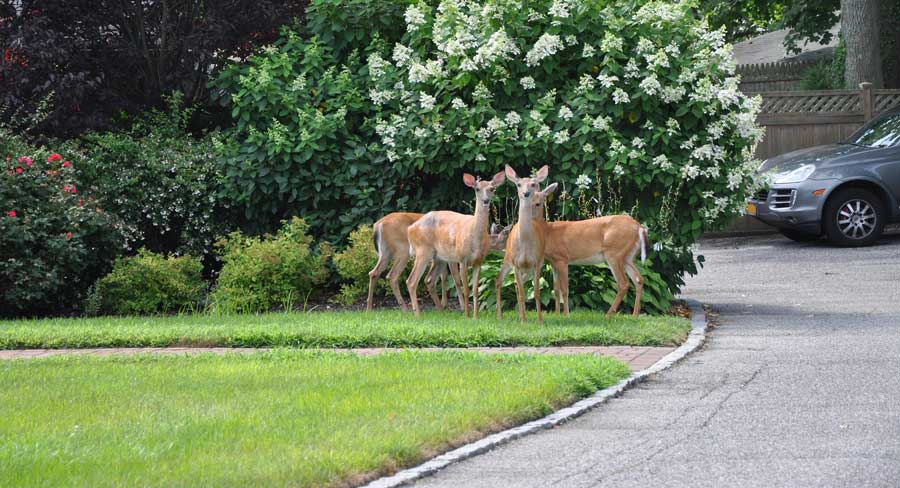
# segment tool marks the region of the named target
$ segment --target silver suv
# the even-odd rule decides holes
[[[834,243],[847,246],[859,246],[871,244],[879,238],[886,224],[900,221],[900,108],[895,108],[868,123],[852,135],[844,142],[790,152],[764,161],[758,172],[769,180],[767,187],[753,196],[747,205],[747,213],[776,228],[788,238],[798,241],[817,240],[823,233]]]

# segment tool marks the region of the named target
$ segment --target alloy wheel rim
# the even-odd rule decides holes
[[[846,201],[840,208],[837,215],[837,224],[840,231],[845,237],[856,240],[863,239],[871,235],[875,228],[877,219],[874,207],[866,201],[858,199]]]

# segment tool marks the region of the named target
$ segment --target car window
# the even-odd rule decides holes
[[[876,120],[869,125],[865,126],[851,136],[848,141],[849,143],[873,147],[887,147],[900,145],[900,113]]]

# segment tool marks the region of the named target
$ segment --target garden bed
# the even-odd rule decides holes
[[[490,432],[533,419],[623,379],[630,372],[622,362],[596,356],[485,355],[462,352],[423,353],[407,352],[365,357],[350,354],[282,351],[249,355],[175,357],[143,356],[123,358],[68,357],[0,362],[0,396],[0,486],[109,486],[134,485],[170,486],[193,485],[310,486],[358,484]]]
[[[675,316],[615,316],[608,321],[601,312],[574,311],[569,318],[545,313],[545,325],[536,324],[533,312],[529,316],[529,322],[520,323],[509,310],[502,321],[497,321],[492,313],[484,311],[478,321],[463,317],[459,312],[426,312],[420,321],[408,313],[395,311],[357,312],[339,312],[277,313],[254,315],[204,315],[113,317],[0,321],[0,349],[51,348],[143,347],[189,346],[339,348],[368,347],[464,347],[605,345],[664,346],[680,344],[687,336],[691,326],[687,319]]]

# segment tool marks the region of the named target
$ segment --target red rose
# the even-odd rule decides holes
[[[72,194],[76,194],[77,192],[76,188],[77,187],[73,186],[72,185],[70,190]]]
[[[68,239],[72,238],[72,234],[71,232],[67,232],[65,235],[66,238]]]
[[[33,162],[31,158],[26,156],[25,156],[18,158],[18,162],[23,163],[29,166],[31,166]]]
[[[24,170],[20,167],[16,167],[15,171],[19,174],[22,174]]]
[[[56,153],[52,153],[48,158],[48,163],[53,163],[62,160],[62,156]]]
[[[9,211],[8,214],[9,217],[14,218],[18,215],[17,214],[15,211]]]
[[[68,167],[72,164],[68,161],[64,161],[62,165],[62,167]]]

